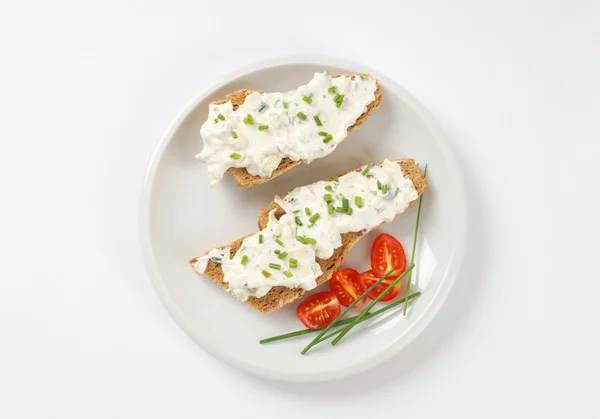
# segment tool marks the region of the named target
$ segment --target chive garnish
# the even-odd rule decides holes
[[[232,153],[231,155],[230,153],[230,158],[234,159],[235,160],[239,160],[241,157],[241,155],[237,153]]]
[[[324,143],[326,144],[332,140],[333,138],[334,137],[330,134],[327,134],[323,140]]]
[[[330,194],[325,194],[324,197],[325,202],[329,203],[333,201],[332,195]]]
[[[218,119],[222,121],[226,120],[225,119],[225,116],[220,113],[218,115]]]
[[[337,103],[339,99],[341,96],[338,92],[334,97],[333,101]]]
[[[269,263],[269,267],[273,269],[279,270],[281,269],[281,265],[272,263]]]
[[[339,178],[336,174],[333,178],[333,181],[337,183],[339,183]]]
[[[247,264],[248,260],[248,256],[246,255],[245,255],[242,257],[241,264],[245,266]]]
[[[278,249],[277,249],[275,250],[274,251],[275,254],[279,254],[282,252]]]
[[[362,197],[358,196],[355,196],[355,204],[358,208],[362,208],[363,206],[363,202]]]
[[[253,118],[251,114],[247,114],[243,121],[245,124],[252,125],[254,124],[254,122]]]
[[[283,259],[288,256],[288,253],[287,252],[283,252],[279,254],[278,257],[279,259]]]
[[[313,224],[320,218],[320,214],[318,213],[317,213],[313,215],[309,220],[310,223]]]
[[[283,102],[283,106],[286,110],[288,107],[288,103],[287,102]]]
[[[258,128],[258,130],[266,130],[270,127],[267,125],[260,125]]]
[[[261,244],[263,243],[263,235],[261,234],[259,234],[258,239],[258,243]]]
[[[267,106],[266,104],[263,104],[259,110],[258,111],[259,113],[263,111]]]
[[[289,264],[290,268],[296,268],[298,264],[298,260],[293,258],[290,258],[289,260]]]
[[[307,120],[305,119],[307,118],[305,114],[301,112],[298,112],[297,115],[297,117],[303,120]]]
[[[284,246],[284,243],[278,238],[277,237],[275,241],[277,241],[275,242],[282,246]]]
[[[341,95],[340,96],[336,102],[336,107],[339,108],[340,108],[343,102],[344,98],[345,95],[343,94]]]
[[[329,202],[328,205],[328,212],[329,214],[333,214],[335,210],[335,209]]]
[[[366,175],[368,172],[370,168],[368,165],[361,173],[363,176],[367,176]]]
[[[312,102],[312,101],[311,97],[307,96],[305,96],[301,99],[304,101],[309,104],[313,103]]]
[[[365,80],[364,76],[361,74],[360,76],[361,80]]]
[[[309,208],[305,208],[305,212],[307,216],[310,216],[311,214],[311,212]]]
[[[382,185],[380,181],[381,180],[377,180],[377,186],[380,191],[382,189]]]
[[[297,215],[295,218],[295,222],[298,226],[302,226],[303,225],[299,217]]]
[[[306,244],[306,239],[302,236],[298,236],[296,237],[297,241],[298,241],[303,244]]]
[[[287,270],[288,271],[284,271],[283,273],[287,278],[291,278],[293,275],[293,273],[291,271]]]
[[[215,118],[214,123],[216,123],[214,124],[219,123],[219,119],[217,118]]]
[[[322,126],[322,124],[318,116],[316,115],[312,117],[314,118],[312,119],[314,119],[317,126]]]
[[[234,139],[237,139],[238,138],[238,134],[234,131],[232,131],[232,135]]]
[[[319,134],[317,135],[322,136],[327,136],[328,134],[327,132],[321,131],[317,133]]]
[[[389,187],[389,185],[388,184],[384,184],[382,187],[382,194],[387,194]]]
[[[261,271],[263,272],[261,272],[263,276],[265,276],[267,278],[271,277],[271,273],[267,272],[269,271],[263,270]]]
[[[323,188],[326,190],[332,192],[333,190],[332,186],[330,185],[328,185]]]
[[[312,238],[307,238],[309,237],[305,238],[306,244],[315,244],[317,243],[316,239]]]
[[[343,198],[342,201],[342,206],[344,209],[348,209],[349,207],[349,201],[345,198]]]
[[[296,214],[300,212],[299,208],[298,210],[294,210],[293,213]]]
[[[328,90],[329,93],[334,93],[336,92],[336,88],[335,86],[331,86]]]
[[[353,209],[352,208],[348,208],[347,210],[346,208],[346,214],[348,215],[352,215],[353,211]]]
[[[335,210],[336,212],[341,213],[346,213],[346,209],[342,207],[336,207]]]

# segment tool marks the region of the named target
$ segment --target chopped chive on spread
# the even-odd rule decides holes
[[[275,254],[279,254],[282,252],[278,249],[277,249],[275,250],[274,251]]]
[[[307,120],[305,119],[307,118],[305,114],[301,112],[298,112],[297,115],[297,117],[303,120]]]
[[[298,260],[293,258],[290,258],[289,260],[289,264],[290,268],[296,268],[298,264]]]
[[[258,239],[258,243],[261,244],[263,243],[263,235],[261,234],[259,234]]]
[[[235,160],[239,160],[241,157],[241,155],[237,153],[232,153],[231,155],[230,153],[230,158],[234,159]]]
[[[382,194],[387,194],[387,193],[389,189],[389,185],[387,184],[386,184],[382,186]]]
[[[238,138],[238,134],[234,131],[232,131],[232,135],[234,139],[237,139]]]
[[[336,102],[336,107],[339,108],[340,108],[343,102],[344,98],[344,94],[343,94],[339,96],[338,100],[334,101]]]
[[[331,86],[328,90],[329,93],[334,93],[336,92],[336,88],[335,86]]]
[[[327,136],[328,134],[327,132],[321,131],[317,133],[319,134],[317,135],[322,136]]]
[[[267,105],[265,104],[264,103],[258,111],[259,113],[263,111],[263,110],[267,108]]]
[[[328,212],[329,214],[333,214],[335,210],[335,209],[332,204],[328,203]]]
[[[317,126],[322,126],[322,124],[318,116],[316,115],[312,117],[314,118],[312,119],[314,119]]]
[[[382,189],[382,185],[380,181],[381,180],[377,180],[377,186],[380,191]]]
[[[254,122],[253,118],[251,114],[247,114],[243,121],[245,124],[252,125],[254,124]]]
[[[294,214],[296,214],[300,212],[300,210],[297,210],[293,211]]]
[[[317,213],[313,215],[309,220],[310,223],[313,224],[320,218],[320,214],[318,213]]]
[[[366,175],[370,169],[370,167],[368,166],[360,173],[364,176],[366,176]]]
[[[364,76],[361,74],[360,76],[361,80],[365,80]]]
[[[333,139],[333,136],[331,134],[327,134],[323,140],[323,143],[327,144],[329,142]]]
[[[288,103],[287,102],[283,102],[283,106],[286,110],[288,107]]]
[[[339,183],[339,178],[337,175],[333,177],[333,181]]]
[[[347,216],[348,215],[352,215],[353,211],[353,210],[352,208],[348,208],[346,211]]]
[[[310,216],[311,214],[311,212],[309,208],[305,208],[305,212],[307,216]]]
[[[355,199],[355,204],[358,208],[362,208],[363,206],[363,202],[362,197],[358,196],[356,196]]]
[[[214,122],[215,124],[219,122],[219,119],[217,118],[215,118]]]
[[[307,238],[309,237],[305,238],[306,244],[315,244],[317,243],[316,239],[312,238]]]
[[[220,113],[218,115],[218,119],[222,121],[226,120],[225,119],[225,116]]]
[[[298,236],[296,237],[297,241],[298,241],[303,244],[306,244],[306,240],[305,237],[301,236]]]
[[[299,217],[297,215],[295,218],[295,222],[298,226],[302,226],[303,225]]]
[[[267,125],[260,125],[258,128],[258,130],[266,130],[270,127]]]
[[[333,101],[337,103],[339,100],[341,96],[339,93],[335,93],[337,94],[335,95]]]
[[[324,189],[328,191],[332,192],[333,190],[331,185],[326,185]]]
[[[313,103],[312,102],[312,98],[308,96],[304,96],[302,99],[304,101],[309,104]]]
[[[324,197],[325,202],[329,203],[333,201],[332,195],[330,194],[325,194]]]
[[[263,272],[261,272],[263,276],[265,276],[267,278],[271,277],[271,273],[267,272],[269,271],[263,270],[261,271]]]
[[[291,278],[293,275],[293,273],[291,271],[287,270],[288,271],[284,271],[283,273],[287,278]]]
[[[248,256],[246,255],[245,255],[242,257],[241,264],[245,266],[247,264],[248,260]]]
[[[283,259],[288,256],[288,253],[287,252],[283,252],[279,254],[278,257],[279,259]]]
[[[277,241],[275,242],[282,246],[284,246],[284,243],[278,238],[274,241]]]
[[[281,265],[272,263],[269,263],[269,267],[273,269],[279,270],[281,269]]]
[[[346,209],[349,208],[349,203],[348,199],[344,198],[342,200],[342,207]]]
[[[336,207],[335,210],[336,212],[341,213],[346,213],[346,208],[340,207]]]

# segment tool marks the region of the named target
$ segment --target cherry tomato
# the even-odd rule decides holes
[[[341,310],[339,302],[335,294],[328,292],[320,292],[310,296],[300,303],[297,309],[297,316],[305,326],[311,329],[317,329],[325,327],[332,323],[335,318],[339,316]]]
[[[347,268],[335,273],[330,281],[330,291],[336,295],[339,302],[344,306],[348,306],[354,302],[365,290],[363,283],[359,278],[359,273],[353,269]],[[366,302],[366,297],[353,306],[358,307],[362,305]]]
[[[368,297],[371,299],[376,299],[398,276],[393,277],[389,276],[385,279],[370,292],[369,291]],[[363,283],[364,288],[365,290],[371,286],[382,277],[375,274],[373,270],[369,270],[360,274],[360,279]],[[383,298],[378,300],[383,302],[392,300],[399,294],[403,281],[399,281],[399,283],[392,288]]]
[[[371,250],[371,267],[374,273],[380,277],[387,273],[390,269],[394,269],[394,271],[387,279],[391,277],[397,277],[405,271],[406,267],[406,259],[404,250],[400,242],[390,235],[383,233],[378,236],[373,243]]]

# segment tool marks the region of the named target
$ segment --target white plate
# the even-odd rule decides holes
[[[459,169],[446,139],[433,119],[409,93],[393,81],[373,70],[352,62],[319,58],[270,61],[230,75],[199,95],[181,111],[163,135],[149,165],[142,195],[140,221],[141,241],[148,272],[161,299],[173,318],[194,340],[215,356],[234,366],[260,376],[287,381],[320,381],[338,378],[359,372],[384,361],[397,353],[418,335],[436,314],[451,288],[462,258],[466,231],[465,191]],[[237,301],[209,280],[193,272],[186,261],[214,247],[255,231],[259,209],[272,201],[274,194],[284,195],[292,187],[310,183],[365,164],[402,157],[414,157],[423,165],[428,162],[428,188],[425,194],[414,278],[423,293],[412,305],[410,315],[404,318],[397,312],[383,319],[374,320],[350,333],[334,348],[327,343],[319,345],[304,356],[299,352],[315,335],[263,345],[258,344],[258,339],[300,329],[302,325],[295,315],[296,303],[265,316]],[[315,72],[325,69],[333,74],[363,72],[370,73],[380,81],[384,97],[381,107],[331,155],[298,168],[264,185],[247,189],[237,188],[231,175],[211,189],[205,166],[193,157],[201,150],[200,126],[206,119],[209,102],[222,98],[229,92],[243,88],[286,91],[308,82]],[[368,235],[350,253],[344,265],[361,271],[369,268],[368,256],[370,245],[378,233],[385,231],[398,238],[410,254],[416,211],[415,206],[391,223]]]

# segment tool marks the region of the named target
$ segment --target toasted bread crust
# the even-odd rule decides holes
[[[269,177],[263,177],[251,175],[245,168],[231,168],[227,171],[232,173],[238,182],[237,187],[250,187],[265,183],[290,170],[303,162],[301,161],[293,161],[288,158],[284,158]],[[377,82],[377,87],[375,93],[375,100],[368,105],[366,111],[360,115],[354,124],[347,129],[348,133],[359,127],[381,104],[383,97],[379,84]],[[216,104],[222,104],[231,101],[235,111],[245,101],[247,96],[254,92],[265,93],[263,90],[256,90],[242,89],[228,94],[225,99],[213,102]],[[334,77],[347,76],[353,79],[360,74],[354,75],[338,75]],[[367,74],[362,74],[363,77],[370,78],[371,76]]]
[[[272,288],[266,295],[260,298],[251,297],[245,302],[250,306],[263,313],[267,313],[278,309],[302,296],[305,291],[301,289],[294,289],[281,286]],[[339,268],[350,250],[368,231],[363,232],[352,232],[342,234],[342,246],[334,250],[333,255],[327,259],[317,259],[323,274],[316,279],[317,285],[328,281]],[[419,196],[423,193],[427,185],[424,177],[419,170],[417,162],[413,159],[403,159],[395,161],[402,167],[404,172],[412,181]],[[219,264],[209,260],[206,271],[202,273],[227,291],[228,285],[224,280],[224,274]],[[263,208],[258,218],[258,226],[262,231],[268,224],[268,215],[272,210],[276,210],[275,217],[281,217],[285,211],[274,201],[267,208]],[[231,258],[238,252],[246,236],[220,248],[231,247]],[[194,268],[198,258],[194,258],[189,261],[190,265]],[[348,171],[337,175],[342,177]],[[413,204],[416,200],[411,202],[409,206]]]

